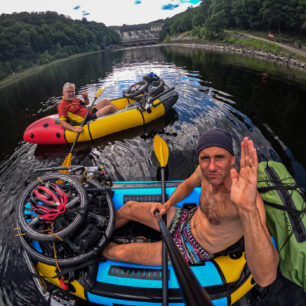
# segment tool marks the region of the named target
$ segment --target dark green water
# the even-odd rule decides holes
[[[90,164],[89,152],[94,154],[105,167],[115,180],[126,180],[157,179],[158,164],[153,151],[153,137],[157,133],[163,137],[170,149],[170,156],[167,170],[169,179],[183,179],[193,172],[197,163],[195,152],[197,140],[201,132],[211,127],[221,127],[230,131],[234,138],[234,148],[238,158],[240,142],[245,135],[254,140],[260,160],[270,159],[282,161],[293,175],[301,186],[306,187],[306,134],[304,126],[304,117],[306,113],[306,76],[299,71],[295,71],[283,66],[234,55],[228,55],[187,48],[159,47],[142,47],[92,55],[82,57],[51,66],[23,80],[0,89],[1,132],[0,137],[1,148],[0,157],[0,196],[2,212],[0,227],[1,248],[0,253],[1,270],[0,305],[22,305],[43,304],[35,289],[28,271],[20,257],[20,250],[14,236],[14,211],[26,179],[36,168],[61,165],[69,151],[69,146],[41,146],[25,143],[22,139],[23,130],[32,122],[42,117],[56,112],[56,108],[61,98],[62,85],[69,80],[77,85],[77,92],[88,90],[91,101],[99,87],[107,85],[102,97],[114,98],[121,96],[122,91],[135,82],[140,80],[143,75],[152,71],[159,75],[170,87],[175,86],[180,96],[171,113],[147,126],[120,133],[94,142],[84,143],[77,146],[73,154],[73,164]],[[290,292],[302,293],[296,286],[285,283]],[[275,290],[283,291],[280,284]],[[263,73],[267,73],[267,78],[263,78]],[[284,280],[280,278],[279,282],[283,284]]]

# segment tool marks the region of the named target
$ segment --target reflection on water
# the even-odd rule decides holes
[[[99,87],[105,84],[106,88],[101,98],[115,98],[121,96],[123,90],[141,79],[142,75],[152,71],[164,79],[169,87],[175,86],[180,96],[172,112],[147,126],[123,132],[90,142],[77,145],[72,157],[72,164],[92,164],[90,156],[94,154],[99,162],[104,165],[114,180],[150,180],[158,178],[158,162],[155,156],[152,143],[154,135],[159,134],[164,138],[170,149],[170,154],[167,171],[169,179],[183,179],[192,173],[197,163],[195,152],[198,138],[201,132],[211,127],[220,127],[230,131],[234,139],[234,149],[239,158],[240,142],[245,135],[254,140],[260,159],[282,160],[304,188],[306,179],[306,136],[302,117],[305,113],[306,89],[302,82],[300,73],[274,64],[261,62],[257,60],[194,49],[152,46],[92,54],[50,66],[21,81],[0,89],[1,134],[0,173],[0,195],[2,214],[0,225],[1,247],[0,251],[1,271],[0,304],[7,305],[43,305],[24,263],[20,258],[20,250],[14,237],[14,211],[26,179],[33,176],[34,169],[61,165],[69,151],[70,146],[41,146],[25,143],[22,139],[23,130],[33,121],[55,112],[61,97],[62,86],[67,80],[76,83],[78,93],[82,90],[87,90],[91,100]]]
[[[298,70],[289,69],[288,67],[269,62],[262,62],[257,59],[235,55],[228,55],[220,53],[207,52],[197,49],[167,47],[165,52],[170,60],[174,61],[178,65],[195,72],[195,76],[202,86],[211,88],[212,101],[216,103],[220,102],[232,105],[238,110],[249,118],[271,144],[282,160],[298,180],[301,185],[305,186],[306,146],[306,131],[303,125],[303,119],[306,112],[306,74]]]

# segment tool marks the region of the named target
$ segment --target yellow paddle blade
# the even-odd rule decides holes
[[[63,163],[62,162],[62,167],[66,167],[71,166],[71,164],[72,152],[70,152],[67,156]],[[67,173],[70,171],[66,170],[60,170],[61,173]]]
[[[159,162],[161,167],[165,167],[167,165],[169,156],[169,149],[166,143],[160,136],[156,135],[154,138],[153,143],[154,151],[157,158]]]
[[[105,85],[104,87],[99,88],[97,92],[96,93],[95,97],[97,98],[102,94],[105,89]]]
[[[62,167],[66,167],[71,166],[71,162],[72,152],[68,154],[66,158],[62,164]],[[59,170],[60,173],[67,173],[65,174],[69,173],[69,170]],[[56,183],[59,184],[64,184],[64,181],[62,180],[57,180]]]

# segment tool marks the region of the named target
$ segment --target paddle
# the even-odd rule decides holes
[[[183,297],[186,305],[197,306],[211,306],[212,304],[209,297],[204,288],[202,288],[196,277],[194,275],[191,269],[182,256],[175,244],[170,233],[160,215],[156,212],[158,221],[163,239],[163,249],[162,253],[163,269],[163,292],[163,306],[168,300],[168,288],[167,269],[168,271],[167,255],[165,246],[167,247],[172,263],[176,275],[181,288]],[[157,135],[155,135],[153,143],[154,150],[161,167],[162,189],[162,202],[164,205],[165,199],[165,179],[164,168],[167,164],[169,155],[169,150],[167,145],[163,139]]]
[[[71,166],[71,159],[73,150],[76,144],[81,132],[78,132],[71,148],[69,153],[62,164],[62,167],[67,167]],[[80,126],[83,127],[88,117],[89,113],[97,99],[102,93],[105,89],[105,87],[100,87],[102,88],[99,88],[91,105],[88,109],[88,111],[83,121]],[[60,172],[67,173],[68,173],[68,170],[60,170]]]
[[[162,194],[162,204],[164,204],[166,200],[165,187],[165,166],[167,165],[169,154],[169,149],[167,145],[163,139],[159,136],[157,134],[154,138],[153,143],[154,151],[157,158],[161,167]],[[162,251],[162,287],[163,305],[168,305],[168,270],[167,251],[165,243],[163,238]],[[163,217],[164,222],[166,223],[166,214],[164,214]]]
[[[163,238],[168,250],[175,273],[181,289],[184,300],[186,305],[191,306],[213,306],[208,295],[204,288],[202,287],[189,266],[177,248],[168,229],[167,228],[160,215],[157,212],[157,217],[160,228]]]

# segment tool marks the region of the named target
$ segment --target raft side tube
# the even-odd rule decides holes
[[[152,107],[150,114],[146,111],[143,112],[135,107],[128,108],[118,112],[99,118],[84,125],[84,132],[80,134],[78,141],[80,142],[99,138],[118,132],[146,124],[161,117],[165,114],[165,109],[163,104],[161,104],[156,107]],[[75,138],[75,133],[70,131],[66,130],[65,135],[67,142],[72,143]]]
[[[159,103],[163,103],[163,104],[165,108],[165,112],[168,112],[176,102],[178,99],[178,93],[174,90],[170,91],[169,91],[161,95],[157,101],[156,99],[153,103],[153,105],[157,106]]]
[[[50,115],[36,121],[26,128],[23,137],[24,140],[31,143],[48,144],[65,144],[66,142],[64,132],[64,128],[57,122],[58,116],[56,115]]]
[[[90,121],[84,125],[83,130],[78,139],[78,142],[88,141],[119,132],[140,126],[143,126],[165,115],[171,108],[178,99],[178,93],[172,88],[165,86],[164,91],[154,97],[149,96],[145,102],[142,98],[138,102],[134,99],[130,99],[123,97],[111,100],[111,103],[115,105],[119,110],[118,112],[104,116],[92,121]],[[59,117],[55,114],[38,120],[28,126],[24,133],[24,140],[28,142],[40,144],[58,144],[73,143],[77,133],[68,130],[64,130],[56,119]]]
[[[104,305],[129,305],[150,306],[162,305],[162,277],[161,275],[162,267],[158,266],[147,266],[113,261],[102,259],[98,264],[98,269],[96,277],[96,284],[90,288],[85,287],[81,279],[76,281],[78,283],[71,282],[71,293],[76,295],[91,302]],[[199,281],[201,286],[205,287],[212,300],[213,305],[222,306],[230,305],[240,298],[250,290],[256,284],[252,282],[252,276],[245,269],[246,263],[244,253],[241,251],[241,256],[231,257],[231,255],[223,256],[219,256],[202,264],[191,266],[193,272]],[[112,186],[112,197],[116,209],[120,208],[130,197],[137,197],[141,201],[145,198],[158,197],[161,193],[161,182],[141,182],[115,182]],[[169,274],[169,305],[184,305],[175,272],[171,263],[168,268]],[[191,194],[177,205],[181,207],[187,204],[191,204],[198,205],[202,188],[196,187]],[[47,280],[53,282],[56,286],[60,285],[53,278],[55,268],[47,265],[41,266],[40,264],[36,266],[40,273],[48,277]],[[166,193],[170,196],[181,181],[171,181],[166,183]]]

